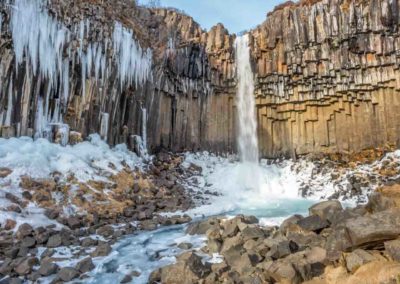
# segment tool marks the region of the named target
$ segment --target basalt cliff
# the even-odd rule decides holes
[[[43,137],[62,143],[69,143],[93,133],[98,133],[110,144],[124,143],[138,151],[156,151],[163,148],[175,151],[189,151],[208,150],[219,153],[236,152],[236,119],[235,100],[236,94],[235,37],[220,24],[205,32],[191,17],[173,9],[150,9],[125,0],[47,0],[7,0],[0,3],[0,132],[2,137],[25,136]],[[399,61],[400,55],[399,0],[323,0],[284,3],[267,16],[266,21],[250,31],[253,70],[255,75],[259,146],[262,157],[296,156],[311,153],[355,152],[370,147],[398,146],[400,135],[399,93],[400,87]]]

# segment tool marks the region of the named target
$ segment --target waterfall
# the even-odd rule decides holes
[[[259,156],[257,132],[257,123],[255,110],[254,87],[254,82],[253,73],[251,68],[250,57],[249,38],[247,34],[237,38],[235,43],[236,53],[237,75],[238,82],[237,89],[238,132],[238,145],[241,162],[244,163],[258,164],[259,160]]]

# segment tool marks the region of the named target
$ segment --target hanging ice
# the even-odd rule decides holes
[[[113,39],[113,46],[114,54],[118,67],[118,73],[120,81],[122,87],[126,84],[130,85],[134,83],[138,86],[146,82],[150,75],[151,70],[152,54],[150,49],[143,51],[139,44],[137,44],[133,37],[132,31],[125,28],[117,21],[114,26]]]
[[[101,116],[100,134],[100,135],[103,140],[107,141],[107,138],[109,126],[109,114],[107,113],[102,113]]]

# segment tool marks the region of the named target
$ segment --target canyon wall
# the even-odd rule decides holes
[[[235,35],[230,35],[220,23],[206,32],[190,17],[172,9],[149,9],[124,0],[91,1],[53,0],[9,0],[0,4],[0,129],[2,137],[29,135],[63,142],[66,131],[80,132],[84,136],[97,132],[111,144],[127,143],[130,148],[146,147],[152,152],[162,148],[178,151],[208,150],[219,153],[236,152],[236,122],[235,99],[236,90],[234,45]],[[370,147],[390,145],[398,146],[400,134],[399,93],[399,2],[395,0],[324,0],[320,1],[304,1],[282,5],[269,15],[264,23],[250,31],[253,65],[255,74],[259,140],[261,155],[265,157],[292,156],[318,152],[351,152]],[[28,2],[32,9],[14,9],[20,5],[26,8]],[[43,29],[32,29],[32,21]]]
[[[324,0],[311,3],[304,1],[298,5],[292,4],[284,5],[272,13],[264,23],[252,31],[254,42],[253,52],[257,77],[257,95],[259,131],[261,150],[264,155],[271,156],[302,154],[313,152],[351,152],[374,146],[399,145],[400,131],[399,97],[400,85],[399,59],[400,51],[399,22],[399,0],[371,0],[367,1],[333,0]]]

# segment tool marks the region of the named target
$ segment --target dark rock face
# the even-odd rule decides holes
[[[4,20],[0,39],[1,69],[0,110],[5,113],[0,124],[2,137],[26,135],[32,136],[39,131],[37,112],[44,99],[40,94],[49,93],[48,117],[59,115],[72,131],[69,142],[73,143],[96,131],[111,144],[126,143],[132,149],[137,149],[137,135],[141,136],[147,128],[147,144],[153,152],[165,147],[174,151],[207,149],[216,152],[235,152],[235,68],[233,43],[235,38],[220,24],[205,32],[189,17],[172,10],[139,8],[131,1],[82,1],[71,6],[71,0],[51,0],[48,7],[55,19],[71,33],[71,40],[63,48],[70,51],[70,58],[61,55],[61,61],[67,60],[68,79],[63,78],[61,73],[54,74],[54,83],[49,85],[50,76],[35,76],[29,63],[27,68],[16,67],[9,22],[11,11],[4,5],[0,6]],[[270,15],[265,22],[250,32],[253,64],[256,75],[256,89],[260,152],[265,157],[290,156],[315,152],[340,152],[355,151],[372,146],[381,146],[388,143],[397,144],[400,133],[396,124],[399,119],[397,110],[398,74],[396,55],[398,48],[398,5],[380,1],[348,1],[344,4],[337,0],[314,2],[310,5],[285,5]],[[104,76],[94,64],[83,67],[80,56],[98,52],[93,46],[104,48],[104,40],[112,38],[115,20],[131,31],[143,49],[150,47],[152,52],[151,76],[137,84],[121,84],[121,73],[111,49],[104,52],[108,68]],[[61,142],[64,130],[58,125],[48,125],[46,136],[56,142]],[[89,20],[90,28],[83,27],[84,35],[80,39],[81,19]]]

